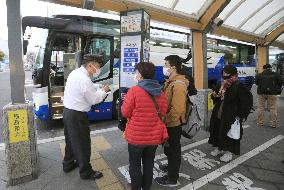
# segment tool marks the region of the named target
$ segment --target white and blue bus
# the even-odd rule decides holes
[[[117,119],[118,112],[117,105],[119,93],[120,38],[120,28],[119,15],[111,18],[105,18],[106,13],[101,17],[61,15],[52,18],[42,17],[23,17],[23,27],[26,32],[25,36],[29,41],[27,50],[27,54],[32,65],[34,85],[36,86],[33,95],[35,114],[39,120],[61,119],[63,116],[63,108],[64,88],[66,80],[70,72],[81,65],[83,55],[87,53],[103,55],[103,65],[101,74],[93,79],[94,85],[99,88],[103,84],[108,84],[111,88],[111,92],[104,102],[98,105],[93,106],[88,114],[90,121],[113,119]],[[253,84],[253,78],[255,74],[255,62],[254,58],[255,50],[254,46],[243,43],[238,43],[213,37],[208,37],[208,44],[207,55],[209,87],[211,87],[219,82],[221,78],[221,71],[225,64],[234,64],[238,67],[240,80],[249,86]],[[150,61],[156,65],[156,78],[161,84],[164,80],[162,69],[164,63],[164,59],[167,55],[176,54],[182,57],[186,57],[191,46],[191,38],[190,31],[183,29],[152,24],[151,26],[150,53]],[[29,33],[30,28],[25,26],[37,27],[37,29],[32,28],[32,34]],[[187,64],[191,69],[191,60]]]

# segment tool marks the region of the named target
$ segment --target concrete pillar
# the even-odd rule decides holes
[[[3,126],[5,147],[7,171],[7,186],[16,185],[31,180],[37,176],[38,150],[37,152],[36,132],[34,126],[34,121],[33,104],[25,101],[24,88],[25,78],[25,74],[23,66],[22,28],[20,7],[21,0],[6,0],[7,10],[8,39],[9,53],[10,79],[12,104],[6,105],[3,109]]]
[[[192,31],[192,41],[193,59],[193,75],[195,83],[196,88],[199,89],[204,89],[208,88],[208,77],[207,58],[207,45],[206,34],[202,32],[196,31]]]
[[[23,66],[23,62],[22,29],[22,21],[21,12],[20,8],[21,0],[6,0],[7,10],[7,14],[8,36],[9,58],[10,75],[11,93],[11,97],[12,103],[25,103],[24,88],[25,78],[25,74]]]
[[[257,72],[260,73],[263,71],[263,66],[268,63],[270,62],[268,61],[269,55],[269,47],[267,46],[257,46],[257,50],[256,54],[257,58]]]
[[[208,115],[208,93],[211,91],[208,89],[208,78],[207,57],[207,46],[206,33],[198,31],[192,31],[192,39],[193,71],[193,75],[195,83],[195,85],[198,91],[197,95],[192,97],[193,102],[197,104],[198,110],[202,121],[202,126],[206,128],[207,130],[209,118]]]
[[[5,106],[3,109],[3,116],[4,136],[5,148],[7,171],[7,186],[11,186],[26,182],[31,180],[37,177],[37,172],[38,154],[36,138],[36,130],[34,127],[34,122],[33,103],[27,104],[18,104],[14,105],[10,104]]]

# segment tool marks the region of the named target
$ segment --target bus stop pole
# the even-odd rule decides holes
[[[11,97],[12,103],[3,107],[3,131],[5,146],[5,150],[7,170],[7,186],[13,186],[33,179],[37,177],[37,171],[38,155],[36,139],[36,132],[34,126],[33,104],[30,102],[26,102],[24,85],[25,81],[25,74],[23,66],[22,28],[21,7],[21,0],[6,0],[7,10],[8,39],[9,55],[10,78],[11,92]]]

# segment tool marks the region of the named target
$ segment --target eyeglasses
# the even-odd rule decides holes
[[[226,76],[222,75],[222,77],[225,81],[226,80],[231,78],[231,75]]]

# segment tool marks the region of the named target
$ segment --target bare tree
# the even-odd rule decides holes
[[[0,61],[3,61],[5,56],[4,52],[0,50]]]

